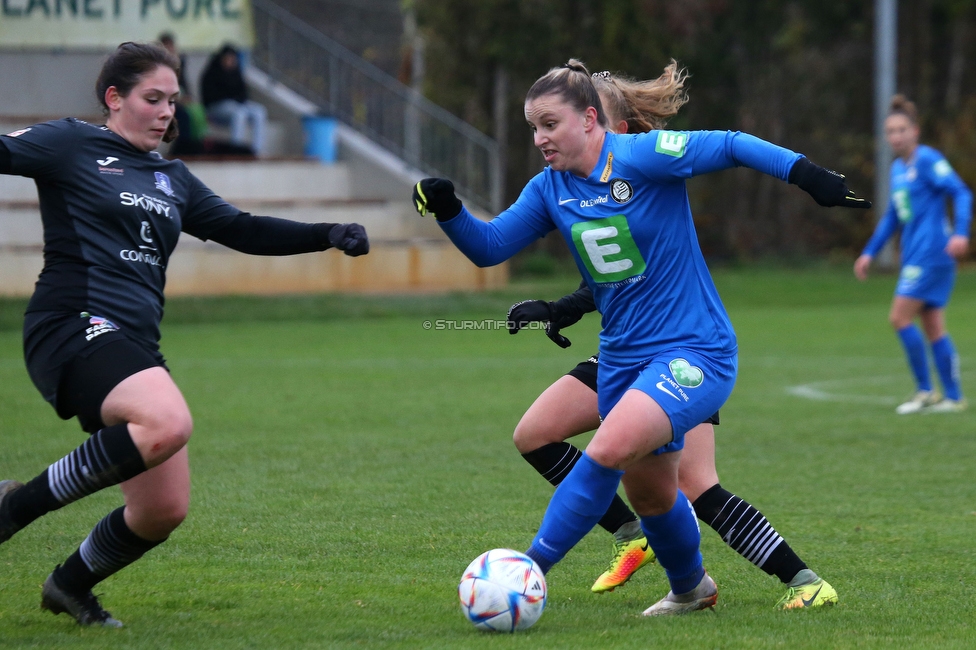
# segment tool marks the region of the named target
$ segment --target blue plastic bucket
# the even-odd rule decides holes
[[[335,132],[336,121],[333,117],[313,116],[305,116],[303,120],[306,142],[304,152],[306,156],[314,157],[325,163],[333,163],[336,159]]]

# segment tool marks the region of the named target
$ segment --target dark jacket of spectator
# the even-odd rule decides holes
[[[229,45],[225,45],[222,49],[212,55],[204,72],[201,79],[201,96],[204,106],[208,107],[218,102],[229,99],[241,102],[247,101],[247,91],[240,66],[240,58],[236,49]]]

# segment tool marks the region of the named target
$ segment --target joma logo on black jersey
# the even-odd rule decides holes
[[[154,212],[165,216],[169,218],[170,207],[168,203],[160,199],[148,196],[144,194],[140,195],[128,192],[123,192],[119,194],[123,206],[138,206],[148,212]]]

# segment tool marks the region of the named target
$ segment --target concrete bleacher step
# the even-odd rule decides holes
[[[215,192],[233,204],[246,200],[348,200],[352,199],[349,168],[341,163],[326,165],[314,160],[259,160],[250,161],[189,161],[187,165],[191,172]]]

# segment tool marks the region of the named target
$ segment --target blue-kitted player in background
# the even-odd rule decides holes
[[[432,214],[457,247],[479,266],[496,265],[555,228],[563,235],[603,317],[597,404],[603,421],[581,458],[557,488],[528,554],[546,571],[565,556],[606,512],[622,479],[652,550],[669,577],[671,592],[645,611],[645,615],[678,614],[713,606],[718,589],[703,569],[698,526],[692,506],[678,487],[678,466],[685,433],[715,413],[729,397],[737,372],[737,346],[734,332],[710,276],[698,244],[685,185],[686,178],[742,165],[799,185],[824,206],[869,207],[848,189],[842,176],[815,165],[801,155],[746,134],[727,132],[674,132],[657,130],[633,135],[612,134],[599,95],[584,65],[573,59],[536,80],[526,96],[525,116],[548,166],[527,184],[517,202],[488,224],[473,217],[456,197],[450,181],[427,178],[416,185],[413,198],[420,214]]]
[[[972,203],[972,194],[940,152],[919,142],[920,132],[916,106],[901,94],[892,98],[885,126],[886,138],[896,157],[892,164],[890,176],[891,195],[888,207],[862,254],[855,262],[854,271],[859,280],[865,280],[873,258],[896,231],[901,231],[901,269],[888,320],[899,336],[916,382],[916,391],[910,399],[896,408],[898,414],[963,411],[967,405],[960,388],[958,355],[945,327],[944,311],[954,285],[957,260],[968,253]],[[922,334],[914,322],[918,317],[929,343],[945,394],[943,399],[933,388]],[[952,197],[954,223],[950,224],[946,211],[946,196]]]

